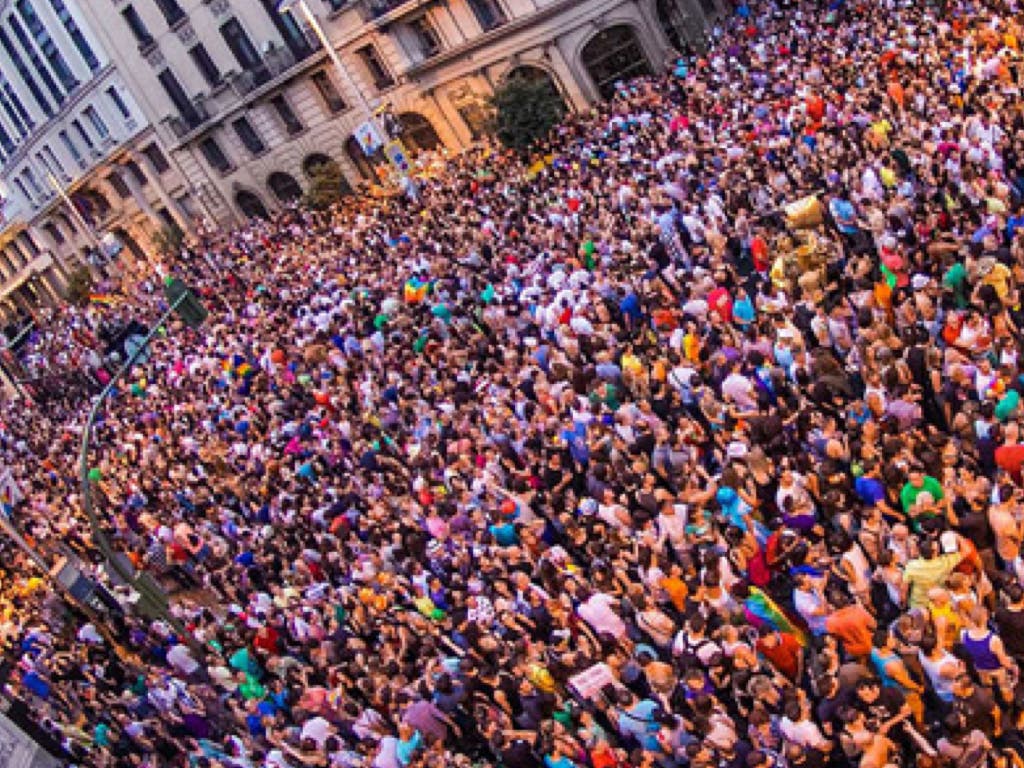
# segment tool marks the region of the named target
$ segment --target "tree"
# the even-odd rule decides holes
[[[85,306],[89,303],[94,284],[93,275],[87,266],[81,265],[70,273],[65,291],[65,298],[71,304],[78,306]]]
[[[158,253],[164,258],[173,259],[177,258],[180,254],[185,238],[185,234],[181,228],[176,224],[170,224],[164,226],[152,236],[151,240]]]
[[[309,169],[310,183],[309,188],[305,196],[305,203],[312,208],[325,209],[342,199],[347,184],[340,167],[334,160],[315,165]]]
[[[498,138],[506,147],[525,153],[537,142],[546,137],[551,130],[562,118],[565,107],[560,95],[547,80],[512,77],[494,92],[491,103],[495,110],[495,132]]]

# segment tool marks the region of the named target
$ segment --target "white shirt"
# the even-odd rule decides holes
[[[577,614],[582,618],[598,633],[607,633],[620,640],[626,633],[626,625],[614,609],[615,599],[605,593],[596,593],[577,608]]]

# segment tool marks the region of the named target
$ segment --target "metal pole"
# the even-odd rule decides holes
[[[158,594],[154,585],[146,582],[115,552],[102,528],[93,508],[88,462],[93,426],[102,408],[117,382],[132,368],[138,358],[174,312],[190,296],[187,292],[174,301],[151,328],[146,336],[104,388],[92,406],[83,430],[80,452],[80,480],[83,511],[88,519],[94,544],[98,547],[109,567],[125,582],[138,592],[155,614],[172,626],[178,634],[194,645],[194,640],[187,634],[174,616],[170,614],[162,594]]]
[[[10,522],[6,514],[0,512],[0,528],[13,540],[20,550],[26,554],[41,571],[49,578],[49,567],[44,558],[27,543],[19,531]]]
[[[88,238],[97,249],[102,253],[102,246],[98,238],[92,228],[78,210],[52,173],[47,173],[48,179],[51,185],[71,211],[72,215],[79,223],[83,228]]]
[[[327,36],[319,20],[310,8],[306,0],[297,0],[292,4],[297,5],[319,41],[326,51],[335,68],[346,82],[350,91],[355,93],[362,109],[365,113],[367,121],[371,124],[381,140],[387,142],[389,135],[385,128],[378,118],[362,90],[351,75],[338,52]],[[406,173],[400,169],[396,168],[403,181],[409,181]]]

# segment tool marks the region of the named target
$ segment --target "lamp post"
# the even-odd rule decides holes
[[[160,329],[172,315],[178,315],[190,328],[197,329],[206,320],[206,310],[187,287],[179,280],[168,278],[164,287],[169,306],[127,358],[121,367],[111,378],[93,404],[83,428],[79,457],[79,468],[82,509],[88,519],[92,540],[101,553],[108,568],[125,583],[131,586],[141,596],[140,607],[144,612],[164,620],[192,645],[196,642],[188,633],[183,633],[180,623],[170,612],[165,593],[150,575],[136,570],[124,555],[115,551],[94,509],[92,494],[92,479],[89,467],[89,457],[93,427],[106,402],[117,384],[132,368],[140,358]]]
[[[337,71],[347,85],[350,92],[355,94],[367,122],[371,125],[379,140],[386,143],[390,135],[367,99],[363,91],[355,81],[338,52],[329,39],[318,18],[309,6],[307,0],[279,0],[277,7],[279,14],[298,9],[327,53]],[[404,189],[412,190],[411,181],[405,169],[394,164],[402,180]]]

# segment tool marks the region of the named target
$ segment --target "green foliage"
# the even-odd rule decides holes
[[[68,302],[76,306],[85,306],[89,303],[91,294],[94,286],[94,279],[92,274],[87,266],[82,265],[73,270],[69,276],[65,292],[65,297]]]
[[[553,127],[557,125],[564,113],[564,102],[549,81],[514,77],[506,81],[493,95],[491,103],[495,110],[495,132],[498,139],[508,148],[525,153],[537,142],[546,137]]]
[[[304,199],[305,204],[316,209],[324,209],[329,207],[340,200],[348,186],[339,165],[332,160],[312,167],[309,172],[310,180],[309,188]]]
[[[166,225],[153,235],[151,239],[153,245],[161,256],[168,259],[176,259],[180,254],[185,238],[185,234],[180,227],[175,224],[173,225]]]

